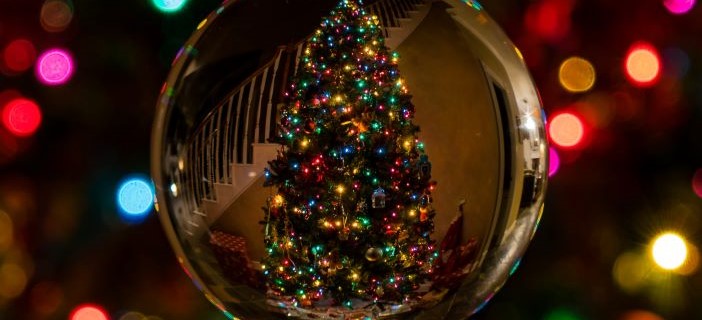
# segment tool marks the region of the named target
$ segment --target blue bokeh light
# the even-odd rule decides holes
[[[140,222],[144,220],[153,207],[154,201],[154,190],[153,185],[149,179],[141,177],[128,177],[121,182],[117,190],[116,196],[116,200],[121,218],[127,222]]]

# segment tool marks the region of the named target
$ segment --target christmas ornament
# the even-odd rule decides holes
[[[365,254],[365,258],[369,261],[374,262],[379,260],[383,255],[383,250],[379,248],[373,247],[366,250]]]
[[[179,261],[210,300],[230,317],[253,318],[349,319],[382,317],[428,319],[447,317],[465,318],[475,312],[503,284],[523,254],[536,227],[546,187],[547,149],[540,101],[520,54],[476,1],[454,0],[243,0],[226,2],[203,21],[176,57],[171,72],[161,92],[152,143],[153,177],[157,190],[161,220]],[[252,32],[250,21],[276,21]]]

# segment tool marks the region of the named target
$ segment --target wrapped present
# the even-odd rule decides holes
[[[222,231],[213,231],[210,236],[209,243],[225,277],[234,285],[239,285],[244,284],[256,288],[262,288],[264,283],[262,276],[254,269],[247,252],[245,239]]]

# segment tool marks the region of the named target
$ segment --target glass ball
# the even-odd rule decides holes
[[[182,267],[209,300],[231,318],[264,319],[287,317],[303,319],[359,319],[385,317],[410,319],[466,318],[473,314],[492,297],[518,265],[538,224],[542,208],[549,165],[543,113],[538,95],[519,51],[477,2],[469,0],[338,0],[243,0],[226,2],[203,21],[176,57],[159,99],[152,144],[152,174],[156,186],[160,219]]]

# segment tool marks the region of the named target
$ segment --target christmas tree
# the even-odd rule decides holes
[[[430,164],[417,135],[420,128],[412,123],[414,107],[407,89],[398,71],[398,55],[387,50],[377,18],[367,14],[356,0],[342,0],[308,41],[300,61],[301,68],[285,96],[276,142],[284,146],[266,170],[266,185],[278,187],[266,209],[266,255],[263,260],[263,270],[269,288],[278,295],[290,297],[295,306],[309,307],[317,300],[330,298],[337,304],[354,307],[354,299],[376,302],[401,302],[413,298],[414,291],[431,278],[437,253],[434,242],[430,237],[434,227],[430,193],[436,183],[430,181]]]

